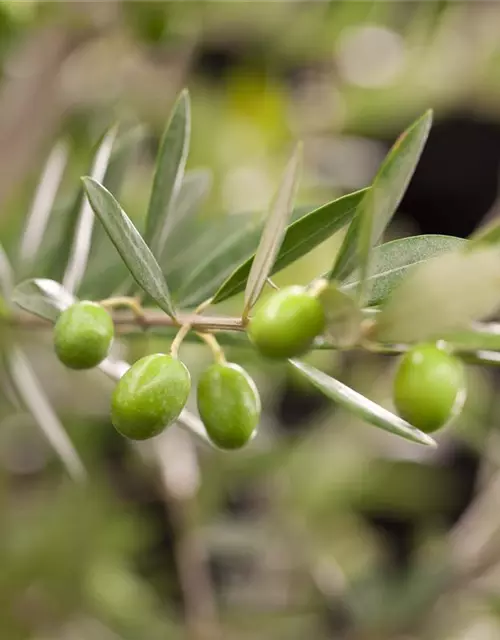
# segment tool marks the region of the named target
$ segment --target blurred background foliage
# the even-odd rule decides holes
[[[498,515],[500,447],[497,425],[497,373],[471,367],[469,401],[459,423],[439,436],[439,448],[432,452],[371,428],[336,408],[284,366],[266,363],[244,349],[231,349],[228,356],[248,367],[262,394],[264,411],[260,434],[246,451],[229,455],[212,451],[175,429],[158,445],[162,466],[148,448],[133,449],[112,430],[107,413],[111,384],[98,373],[68,373],[55,361],[46,332],[21,331],[20,339],[53,405],[89,470],[90,481],[83,487],[72,484],[29,413],[3,375],[0,408],[0,638],[7,640],[137,640],[162,638],[301,639],[308,637],[354,640],[498,638],[500,632]],[[79,177],[87,172],[93,151],[108,124],[116,121],[136,139],[119,192],[124,207],[140,226],[145,211],[159,138],[176,95],[186,85],[192,96],[193,124],[188,170],[210,169],[211,189],[195,219],[177,230],[163,265],[180,293],[186,273],[195,280],[197,260],[223,245],[229,231],[241,234],[269,202],[292,143],[299,138],[305,143],[305,164],[298,204],[316,205],[369,184],[381,159],[400,131],[428,107],[435,108],[435,124],[417,171],[388,235],[394,237],[421,232],[466,236],[482,221],[498,213],[497,193],[500,163],[500,3],[478,1],[332,2],[56,2],[1,0],[0,9],[0,238],[12,259],[45,160],[58,139],[69,154],[61,190],[34,274],[60,278],[68,255]],[[389,407],[393,361],[387,357],[316,352],[309,361]],[[96,226],[90,264],[82,291],[94,298],[108,296],[125,274],[102,230]],[[276,283],[306,282],[329,267],[341,239],[337,235],[277,276]],[[132,361],[149,349],[167,350],[170,337],[138,335],[125,344],[125,356]],[[195,378],[211,357],[203,347],[188,343],[182,353]],[[208,246],[196,244],[196,229],[214,226]],[[222,305],[230,314],[242,304],[239,297]],[[4,326],[0,341],[12,338]]]

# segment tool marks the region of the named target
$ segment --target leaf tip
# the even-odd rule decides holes
[[[188,88],[184,87],[180,92],[178,96],[176,101],[176,105],[178,106],[182,103],[184,103],[184,107],[186,111],[190,111],[190,93]]]
[[[427,434],[419,430],[417,430],[419,440],[417,441],[421,444],[428,446],[432,448],[437,448],[438,446],[437,442],[431,437]]]

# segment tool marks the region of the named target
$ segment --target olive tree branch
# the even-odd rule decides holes
[[[195,312],[178,314],[176,320],[169,316],[162,311],[154,309],[141,309],[139,314],[137,310],[119,311],[113,311],[112,315],[117,335],[132,334],[152,328],[178,328],[186,325],[202,339],[206,341],[206,334],[221,332],[246,332],[246,324],[240,316],[206,316]],[[53,327],[53,323],[45,319],[26,312],[21,311],[13,314],[0,315],[0,326],[9,326],[13,328],[24,330],[49,330]],[[458,349],[454,352],[467,364],[474,365],[500,366],[500,351],[484,350],[470,351]],[[364,350],[374,354],[396,356],[404,353],[412,346],[408,344],[388,344],[367,340],[362,336],[360,342],[351,348]],[[315,341],[313,349],[324,349],[335,350],[339,347],[320,336]]]
[[[142,329],[158,327],[179,327],[179,325],[190,325],[194,330],[202,332],[225,331],[245,331],[241,317],[225,316],[205,316],[197,314],[180,313],[176,320],[167,315],[162,311],[144,309],[139,319],[135,313],[117,311],[112,314],[114,323],[118,333],[127,333]],[[0,318],[0,324],[4,324],[19,328],[34,329],[50,329],[53,325],[49,321],[25,312],[21,312]]]

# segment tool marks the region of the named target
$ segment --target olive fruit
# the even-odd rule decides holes
[[[189,370],[181,361],[169,355],[159,353],[146,356],[138,360],[119,380],[112,397],[111,420],[116,430],[126,437],[135,440],[143,440],[156,436],[178,418],[188,399],[191,384]]]
[[[258,424],[261,408],[259,394],[253,381],[243,368],[233,363],[215,363],[203,372],[199,381],[197,391],[197,401],[199,413],[211,440],[214,444],[222,449],[237,449],[243,447],[251,438]]]
[[[432,432],[441,427],[461,411],[466,397],[464,368],[461,361],[437,346],[432,344],[422,344],[414,347],[403,356],[399,365],[394,382],[394,404],[400,416],[424,432]]]
[[[257,305],[254,314],[249,323],[248,330],[249,337],[260,353],[269,358],[289,358],[303,354],[310,348],[316,336],[324,331],[325,325],[325,314],[321,301],[302,286],[290,286],[277,291]]]
[[[108,354],[114,335],[114,326],[111,316],[103,306],[90,301],[80,301],[70,306],[61,313],[54,327],[54,346],[57,356],[61,362],[69,368],[78,370],[91,368],[97,366]]]

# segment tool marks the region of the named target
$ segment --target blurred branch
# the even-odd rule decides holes
[[[459,576],[459,581],[461,585],[477,577],[500,562],[500,528],[497,515],[500,498],[500,473],[497,472],[483,491],[476,499],[464,515],[450,537],[450,545],[453,564]]]
[[[195,496],[199,485],[199,470],[195,447],[186,433],[177,429],[163,433],[157,440],[154,451],[159,465],[165,502],[172,520],[175,534],[175,555],[184,603],[186,627],[191,640],[215,640],[221,638],[217,617],[215,597],[208,565],[207,552],[194,519]]]
[[[53,25],[41,28],[34,33],[30,32],[20,51],[7,67],[7,74],[0,92],[0,211],[5,210],[5,205],[19,183],[32,168],[46,142],[54,137],[66,106],[59,82],[61,69],[68,58],[79,46],[89,38],[91,30],[78,30],[70,26]]]

